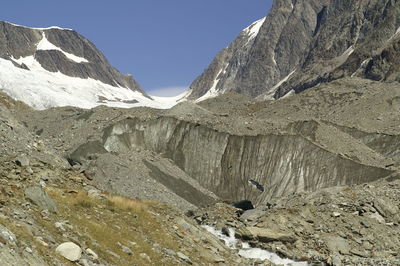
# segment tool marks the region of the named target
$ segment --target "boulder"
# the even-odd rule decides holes
[[[16,158],[15,162],[18,166],[25,167],[29,166],[30,164],[30,159],[29,161],[28,157],[24,156],[20,156]]]
[[[266,211],[261,209],[256,209],[258,208],[254,209],[247,210],[240,216],[240,220],[243,221],[255,221],[257,220],[266,213]]]
[[[56,248],[56,252],[62,256],[70,261],[77,261],[81,258],[82,254],[82,250],[79,246],[72,242],[66,242],[61,244]]]
[[[184,254],[180,252],[177,252],[177,256],[182,260],[188,263],[189,264],[193,264],[189,257]]]
[[[296,237],[291,234],[279,232],[276,232],[272,230],[264,228],[254,227],[244,227],[246,228],[239,229],[236,233],[235,235],[239,238],[243,239],[244,240],[257,240],[264,243],[271,242],[279,241],[282,242],[288,242],[293,243],[297,240]]]
[[[17,242],[17,240],[15,234],[13,233],[5,227],[1,225],[0,226],[0,246],[7,244],[15,246]]]
[[[93,249],[87,248],[85,251],[87,255],[92,259],[90,260],[96,260],[98,259],[98,255],[92,250]]]
[[[373,205],[376,210],[384,217],[390,217],[395,215],[399,212],[399,208],[393,203],[389,200],[385,200],[381,198],[380,198],[373,200]]]
[[[56,213],[57,211],[56,205],[50,196],[41,187],[35,186],[33,187],[28,187],[25,191],[25,197],[44,210],[47,210],[51,212]]]
[[[341,237],[337,236],[326,236],[325,239],[325,243],[327,247],[331,254],[339,253],[343,255],[347,255],[350,254],[350,249],[349,245],[345,239]]]

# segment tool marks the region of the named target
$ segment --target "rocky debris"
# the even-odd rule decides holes
[[[66,242],[61,244],[56,248],[56,252],[65,258],[72,262],[77,261],[81,258],[82,254],[82,250],[79,246],[72,242]]]
[[[17,243],[17,239],[14,233],[9,230],[5,227],[1,225],[0,226],[0,245],[10,245],[15,246]]]
[[[56,213],[57,212],[57,208],[54,202],[50,196],[42,188],[37,186],[32,186],[34,187],[29,187],[25,189],[25,197],[44,210],[47,210],[51,212]]]
[[[177,255],[177,250],[183,254],[190,254],[190,263],[199,264],[205,261],[212,263],[216,261],[223,261],[229,265],[239,265],[235,262],[240,260],[247,265],[251,260],[241,260],[237,254],[223,245],[218,239],[204,231],[196,222],[188,218],[180,211],[165,205],[148,201],[143,202],[138,200],[111,195],[101,190],[78,170],[60,168],[33,160],[30,165],[32,173],[25,172],[25,169],[15,164],[15,156],[1,157],[0,170],[1,189],[0,198],[0,262],[8,261],[3,265],[63,265],[65,261],[57,255],[63,245],[58,244],[69,242],[73,243],[81,249],[80,256],[68,257],[71,261],[85,265],[132,265],[136,264],[140,265],[157,264],[178,265],[186,262]],[[26,195],[30,195],[29,189],[33,188],[41,194],[45,191],[37,185],[42,180],[46,180],[46,192],[57,206],[57,214],[44,209],[37,209]],[[93,197],[93,194],[100,194],[100,197]],[[97,193],[90,193],[93,189]],[[12,175],[18,170],[18,174]],[[115,245],[119,242],[121,246]]]

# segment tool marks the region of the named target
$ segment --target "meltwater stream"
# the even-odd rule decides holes
[[[309,264],[306,262],[298,262],[288,259],[284,259],[280,257],[276,254],[259,248],[253,248],[247,243],[239,240],[235,238],[235,232],[233,228],[228,228],[229,236],[227,236],[220,231],[222,230],[217,230],[210,226],[204,224],[203,228],[220,239],[224,241],[227,246],[232,249],[237,249],[239,250],[238,254],[245,258],[252,259],[267,260],[277,264],[288,266],[306,266]]]

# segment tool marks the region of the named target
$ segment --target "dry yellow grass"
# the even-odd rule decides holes
[[[117,208],[121,210],[131,210],[137,212],[142,212],[146,210],[147,210],[147,203],[149,202],[140,201],[142,200],[137,200],[121,196],[113,195],[109,195],[107,198],[109,202],[108,201],[108,205]]]

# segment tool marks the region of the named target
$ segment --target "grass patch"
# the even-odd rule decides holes
[[[142,201],[129,198],[121,196],[113,195],[109,195],[107,198],[107,206],[109,206],[109,208],[115,208],[120,210],[131,211],[142,213],[148,210],[147,203],[147,202]]]

